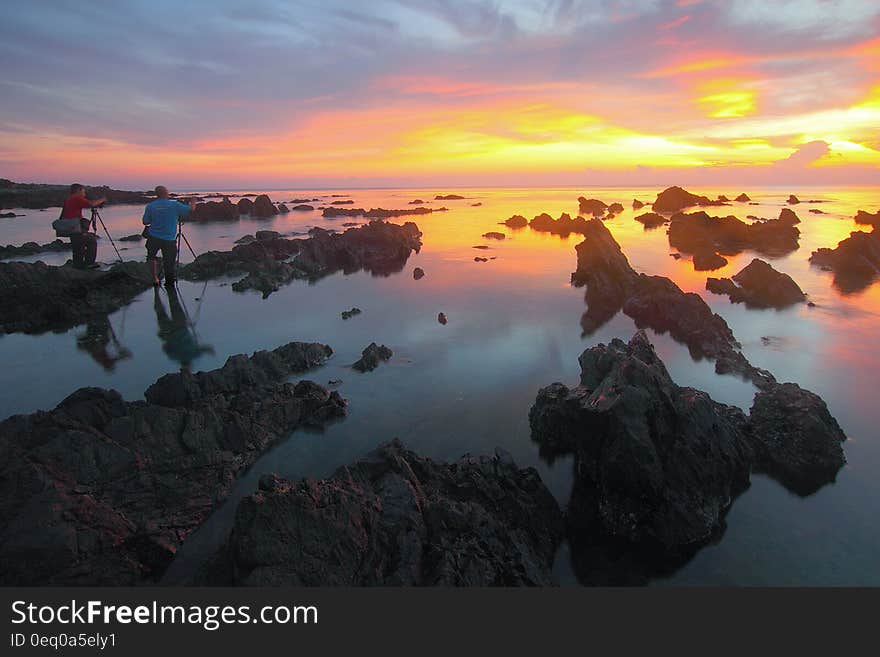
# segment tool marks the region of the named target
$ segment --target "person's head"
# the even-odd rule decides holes
[[[71,195],[80,196],[85,196],[85,187],[81,184],[75,183],[71,184],[69,189]]]
[[[169,194],[167,187],[163,186],[164,185],[160,185],[155,188],[155,193],[158,198],[168,198]]]

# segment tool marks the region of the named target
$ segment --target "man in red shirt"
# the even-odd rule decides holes
[[[100,206],[107,201],[105,197],[95,200],[90,200],[85,197],[85,186],[75,183],[70,186],[70,193],[64,202],[62,211],[61,218],[80,218],[81,233],[70,236],[73,256],[73,266],[80,269],[95,268],[99,266],[95,263],[97,248],[97,238],[95,234],[89,232],[89,219],[83,218],[82,209]]]

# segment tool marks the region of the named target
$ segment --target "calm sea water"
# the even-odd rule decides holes
[[[261,473],[276,472],[287,477],[322,477],[395,436],[423,455],[447,460],[504,446],[522,466],[533,465],[563,504],[572,486],[571,461],[543,464],[530,437],[527,414],[539,388],[555,381],[575,383],[579,374],[577,357],[587,346],[634,334],[634,322],[620,313],[592,336],[582,337],[583,292],[568,285],[581,235],[565,238],[497,225],[512,214],[577,213],[579,194],[624,204],[626,211],[607,223],[636,270],[670,277],[687,291],[697,292],[728,321],[752,363],[822,395],[850,439],[845,446],[848,462],[835,483],[804,499],[759,475],[728,513],[726,533],[718,544],[704,548],[678,572],[655,583],[679,585],[880,585],[878,503],[880,495],[877,387],[880,355],[875,342],[880,322],[880,284],[846,297],[834,289],[830,275],[808,265],[810,251],[833,245],[859,227],[851,220],[859,208],[874,212],[880,205],[880,189],[693,189],[706,195],[747,193],[761,205],[735,204],[716,213],[776,217],[789,194],[828,202],[795,207],[802,221],[800,249],[771,263],[794,277],[818,307],[798,306],[784,311],[747,309],[704,291],[706,274],[694,272],[689,259],[671,259],[665,229],[646,231],[633,219],[632,198],[652,202],[659,189],[486,189],[269,191],[274,202],[344,193],[359,207],[401,208],[414,198],[433,199],[436,193],[461,193],[467,200],[430,202],[451,211],[413,218],[424,233],[422,249],[400,273],[387,277],[336,274],[313,284],[298,281],[263,300],[258,293],[234,293],[224,281],[180,284],[185,313],[195,322],[194,332],[169,338],[175,323],[164,292],[147,292],[103,323],[58,334],[0,336],[0,417],[50,408],[81,385],[110,387],[135,400],[152,381],[191,359],[193,370],[218,368],[229,355],[274,347],[291,340],[322,341],[336,351],[328,365],[308,375],[319,382],[342,378],[340,391],[350,402],[348,418],[319,433],[298,432],[264,456],[237,486],[230,500],[186,544],[166,577],[177,582],[226,534],[237,499],[253,490]],[[684,347],[666,336],[650,335],[676,382],[708,391],[716,400],[749,409],[755,389],[736,377],[715,375],[712,362],[695,362]],[[304,231],[313,226],[337,228],[351,219],[323,220],[317,211],[225,224],[187,224],[186,233],[195,250],[229,249],[238,237],[257,230]],[[49,225],[56,212],[47,209],[0,221],[0,244],[52,240]],[[115,238],[139,232],[141,207],[116,205],[103,210],[103,219]],[[347,367],[372,340],[392,347],[395,358],[372,373],[358,374]],[[564,545],[554,566],[560,583],[577,585]],[[746,251],[712,276],[731,275],[746,265],[755,254]],[[128,260],[144,257],[143,244],[117,242]],[[115,256],[107,238],[100,240],[98,259],[109,264]],[[67,254],[46,254],[28,259],[61,264]],[[491,229],[507,233],[504,241],[485,240],[480,236]],[[356,305],[364,312],[345,322],[338,313]],[[412,269],[423,267],[426,277],[414,282]],[[438,324],[437,312],[447,313],[449,325]],[[475,255],[497,258],[476,264]],[[488,252],[471,248],[488,243]]]

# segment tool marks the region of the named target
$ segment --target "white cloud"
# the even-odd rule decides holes
[[[830,40],[842,38],[873,35],[877,29],[876,22],[880,16],[880,2],[872,0],[715,0],[733,24],[781,31],[812,33],[816,38]]]

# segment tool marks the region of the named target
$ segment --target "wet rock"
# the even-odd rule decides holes
[[[462,200],[466,197],[455,194],[449,194],[445,195],[436,195],[434,200]]]
[[[254,203],[250,198],[241,198],[237,204],[239,214],[246,215],[251,215],[253,211]]]
[[[578,233],[583,234],[587,222],[584,218],[579,216],[573,219],[568,213],[562,213],[559,218],[555,220],[547,213],[543,213],[534,217],[529,224],[532,229],[541,232],[547,232],[564,237],[574,233]]]
[[[488,262],[488,258],[482,257],[475,257],[474,260],[474,262]]]
[[[749,418],[749,435],[756,457],[756,469],[767,473],[789,489],[803,496],[814,493],[824,485],[835,481],[836,475],[846,462],[842,446],[846,436],[820,397],[792,383],[775,384],[756,394]]]
[[[82,387],[50,411],[14,416],[0,423],[0,581],[4,586],[117,586],[156,583],[183,542],[229,494],[237,478],[274,444],[302,425],[318,426],[345,413],[345,402],[336,394],[308,381],[291,384],[284,379],[308,366],[322,363],[331,351],[324,345],[292,343],[271,352],[258,352],[253,357],[233,356],[221,369],[197,374],[186,372],[166,375],[148,390],[145,401],[127,402],[116,391]]]
[[[634,210],[638,210],[644,207],[645,204],[637,199],[634,199],[632,203],[632,209]]]
[[[9,259],[28,256],[46,252],[61,252],[70,251],[71,248],[70,243],[57,239],[51,242],[41,245],[35,242],[26,242],[20,246],[12,245],[0,246],[0,260]]]
[[[347,320],[362,313],[361,309],[354,307],[349,310],[345,311],[341,313],[342,320]]]
[[[448,321],[446,314],[442,312],[441,311],[438,315],[438,322],[443,325],[446,325]]]
[[[730,200],[729,198],[722,194],[717,196],[717,200],[721,202],[729,202]]]
[[[255,241],[257,239],[254,235],[248,234],[234,241],[235,244],[248,244]]]
[[[579,211],[581,214],[595,216],[600,216],[604,215],[608,207],[605,203],[597,199],[587,199],[584,197],[578,197],[579,207]]]
[[[733,255],[747,249],[751,249],[772,257],[784,255],[797,249],[800,232],[797,228],[781,220],[770,220],[748,224],[733,216],[721,217],[710,216],[703,211],[692,213],[677,213],[671,217],[669,228],[669,244],[684,253],[692,253],[712,251],[724,255]]]
[[[352,364],[352,368],[358,371],[363,372],[372,371],[378,367],[381,362],[389,360],[393,354],[392,350],[383,345],[380,346],[373,342],[363,350],[361,358]]]
[[[506,236],[504,233],[496,232],[487,232],[482,235],[483,238],[488,239],[504,240]]]
[[[747,202],[751,201],[750,197],[746,194],[742,193],[736,197],[734,201],[741,202]]]
[[[350,205],[354,203],[354,201],[350,199],[345,199],[347,200],[337,200],[331,201],[331,205]]]
[[[787,201],[788,204],[796,204],[800,203],[800,201],[797,196],[793,195],[790,195]]]
[[[814,208],[810,209],[809,208],[809,212],[815,214],[825,214],[825,212],[820,209]]]
[[[78,270],[70,266],[54,267],[44,263],[0,262],[0,323],[4,333],[24,333],[37,334],[49,331],[64,331],[96,317],[109,314],[130,303],[133,299],[152,285],[152,277],[145,262],[126,262],[113,265],[109,270]]]
[[[273,240],[277,239],[281,236],[279,232],[272,230],[260,230],[255,233],[256,240],[261,241]]]
[[[134,234],[126,236],[119,238],[119,242],[138,242],[143,240],[143,235],[139,233],[138,234]]]
[[[415,199],[417,200],[410,201],[409,204],[412,205],[422,205],[426,202],[424,200],[420,199]]]
[[[834,285],[844,293],[852,293],[862,290],[872,283],[880,272],[880,233],[876,229],[869,233],[859,231],[851,233],[849,237],[839,242],[835,249],[821,248],[812,253],[809,260],[813,265],[819,266],[824,270],[834,272]]]
[[[361,216],[373,219],[386,219],[410,215],[421,215],[447,211],[448,209],[444,207],[438,208],[419,207],[407,209],[391,209],[375,208],[368,210],[361,208],[349,208],[327,207],[322,210],[322,214],[323,218],[355,217]]]
[[[422,279],[425,275],[425,273],[423,269],[419,267],[415,267],[413,271],[413,276],[414,280],[418,280]]]
[[[16,213],[12,212],[6,212],[4,213],[0,213],[0,218],[14,218],[18,216],[25,216],[23,215],[17,215]]]
[[[237,221],[239,218],[239,207],[229,201],[227,197],[218,202],[212,201],[197,204],[191,214],[192,220],[202,222],[225,221]]]
[[[784,223],[788,225],[795,225],[801,223],[801,221],[794,211],[788,208],[783,208],[780,212],[779,221]]]
[[[265,218],[273,217],[278,214],[278,210],[274,205],[268,195],[262,194],[255,198],[250,215],[254,217]]]
[[[652,205],[654,211],[661,213],[671,213],[678,212],[685,208],[695,206],[712,206],[723,205],[723,202],[708,199],[707,197],[693,194],[677,186],[672,186],[662,191]]]
[[[860,209],[854,218],[855,223],[865,225],[869,225],[876,229],[876,228],[880,227],[880,210],[872,214]],[[819,210],[811,209],[810,212],[816,212],[820,213],[823,211]]]
[[[635,217],[635,221],[642,223],[646,229],[656,228],[668,222],[668,218],[662,215],[652,212],[648,212]]]
[[[618,214],[622,213],[624,209],[622,204],[616,202],[609,205],[607,210],[610,215]]]
[[[316,210],[314,206],[307,204],[299,204],[291,208],[291,211],[311,211]]]
[[[283,203],[279,203],[277,206],[278,212],[282,214],[286,214],[290,212],[290,209]]]
[[[69,194],[69,185],[26,183],[20,183],[0,178],[0,208],[17,208],[42,209],[61,206]],[[153,196],[143,191],[118,190],[105,186],[90,186],[87,190],[87,197],[91,199],[106,198],[108,204],[137,204],[142,205],[154,200]]]
[[[693,254],[692,260],[695,271],[710,271],[722,268],[728,264],[727,259],[711,250],[702,250]]]
[[[471,207],[480,207],[482,206],[482,202],[471,203]]]
[[[482,250],[488,250],[490,247],[486,245],[474,245],[476,246],[472,246],[472,248]]]
[[[260,586],[546,586],[552,584],[552,563],[563,534],[562,512],[534,469],[518,469],[509,454],[497,449],[494,456],[466,456],[452,464],[437,463],[405,449],[396,439],[324,480],[292,482],[267,476],[260,490],[240,502],[229,538],[200,584]]]
[[[524,217],[520,215],[514,215],[509,218],[502,223],[507,226],[513,228],[522,228],[528,225],[528,220]]]
[[[717,294],[727,294],[734,303],[743,302],[750,306],[783,308],[806,300],[806,295],[789,275],[776,271],[769,263],[759,259],[753,259],[752,262],[730,279],[707,278],[706,289]]]

